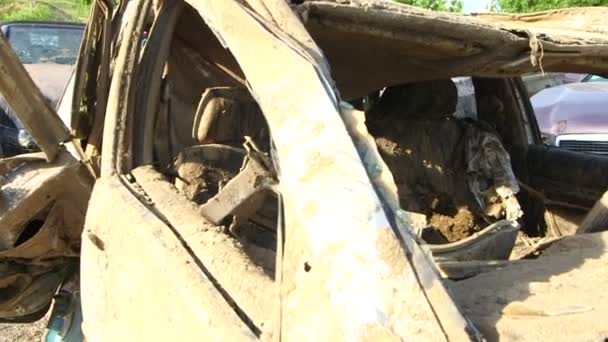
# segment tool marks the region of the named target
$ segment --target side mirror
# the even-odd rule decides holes
[[[38,147],[34,140],[27,130],[23,129],[20,129],[18,134],[18,138],[19,144],[21,147],[27,151],[33,151],[38,150]]]

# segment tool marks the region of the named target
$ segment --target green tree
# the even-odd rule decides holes
[[[397,2],[409,5],[420,7],[437,11],[462,12],[463,4],[463,0],[394,0]]]
[[[516,13],[539,11],[569,7],[601,6],[608,6],[608,0],[497,0],[498,10],[505,12],[518,12]]]

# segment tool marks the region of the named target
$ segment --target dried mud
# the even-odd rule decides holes
[[[467,208],[460,208],[455,215],[452,216],[435,213],[431,215],[429,222],[432,228],[437,231],[449,242],[454,242],[465,238],[482,229],[476,222],[474,214]]]
[[[185,194],[187,198],[200,205],[206,202],[212,197],[218,193],[220,188],[236,175],[223,169],[197,163],[188,162],[180,165],[178,172],[179,176],[176,180],[176,186],[181,192]]]
[[[41,340],[45,332],[45,330],[49,317],[48,313],[44,318],[32,323],[17,323],[13,324],[7,323],[0,323],[0,342],[37,342]]]

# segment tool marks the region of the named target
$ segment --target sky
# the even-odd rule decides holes
[[[488,4],[489,0],[464,0],[463,12],[466,13],[476,12],[480,12],[484,11],[487,4]]]

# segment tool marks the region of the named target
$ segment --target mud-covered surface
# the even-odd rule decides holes
[[[475,324],[489,341],[606,341],[608,337],[608,328],[604,320],[608,312],[608,296],[603,285],[608,276],[608,233],[596,233],[571,236],[553,243],[534,260],[523,260],[498,270],[484,273],[462,281],[448,283],[451,293],[464,312]]]
[[[36,342],[41,341],[48,321],[48,316],[46,316],[35,322],[27,324],[16,324],[0,323],[0,342]]]
[[[176,188],[190,200],[198,205],[204,204],[219,193],[241,170],[245,157],[245,149],[220,144],[207,144],[185,148],[178,156],[172,172],[176,174],[175,181]],[[277,208],[278,204],[276,196],[267,193],[254,199],[257,203],[245,203],[244,206],[252,208],[242,210],[243,218],[240,214],[231,215],[222,222],[223,232],[239,241],[243,245],[243,250],[251,259],[254,264],[263,268],[265,273],[274,278],[275,264]]]
[[[453,15],[428,11],[381,0],[348,1],[336,0],[304,1],[297,9],[302,13],[306,27],[331,64],[333,76],[344,99],[350,99],[366,95],[373,89],[379,89],[388,84],[396,84],[433,78],[437,75],[472,75],[484,77],[519,75],[531,72],[571,70],[583,67],[598,72],[605,70],[603,56],[605,43],[599,43],[607,39],[599,33],[605,30],[605,17],[608,10],[601,7],[573,9],[513,16],[493,13],[473,16]],[[580,59],[564,58],[556,51],[574,51],[584,57]],[[403,63],[404,56],[412,56],[416,63]],[[497,50],[501,52],[501,58],[496,57]],[[442,56],[442,63],[437,62],[438,56]],[[572,22],[582,23],[574,28]],[[531,36],[524,33],[529,31],[536,34]],[[530,59],[520,59],[529,55]],[[467,64],[461,60],[471,60]]]
[[[449,216],[436,213],[432,215],[429,224],[436,230],[449,242],[454,242],[465,238],[482,229],[479,225],[475,223],[475,218],[472,212],[466,208],[460,208],[454,216]]]
[[[176,187],[182,191],[188,198],[199,205],[204,203],[217,193],[221,187],[234,177],[234,174],[230,173],[223,169],[197,163],[190,163],[180,166],[179,173],[179,177],[176,181]]]
[[[520,207],[514,195],[520,190],[511,167],[510,156],[504,148],[496,132],[484,123],[453,118],[458,100],[457,90],[452,80],[445,79],[435,81],[406,84],[389,87],[383,92],[378,101],[366,114],[367,124],[370,132],[375,138],[380,154],[393,174],[398,191],[400,205],[404,210],[425,215],[430,228],[423,232],[423,239],[432,244],[453,242],[463,239],[481,230],[489,224],[503,218],[514,220],[521,216]]]
[[[392,132],[386,128],[377,133],[376,142],[380,152],[395,178],[398,189],[401,207],[408,211],[424,214],[434,232],[427,232],[434,236],[426,240],[431,243],[443,243],[457,241],[482,229],[487,223],[471,210],[472,199],[466,182],[464,154],[457,152],[457,141],[461,140],[458,125],[450,121],[428,122],[409,123]],[[443,140],[438,136],[445,132]],[[388,134],[393,136],[387,139]]]
[[[227,146],[221,145],[208,145],[206,146],[196,146],[187,148],[179,154],[174,166],[174,172],[177,176],[175,182],[176,187],[189,199],[198,204],[202,204],[218,193],[221,188],[229,181],[236,176],[243,162],[244,155],[244,151]]]
[[[174,226],[180,228],[180,233],[198,259],[202,262],[224,290],[228,292],[238,307],[250,317],[258,328],[265,331],[264,327],[270,327],[269,323],[273,305],[274,294],[273,279],[268,275],[272,273],[272,269],[260,267],[260,263],[266,265],[274,260],[274,252],[270,253],[252,244],[246,245],[231,237],[224,227],[210,225],[207,221],[201,218],[197,205],[190,201],[185,201],[182,194],[165,180],[164,176],[151,167],[141,167],[132,171],[135,178],[150,197],[157,208],[165,214],[168,221]],[[259,260],[252,258],[252,254],[259,256]]]

